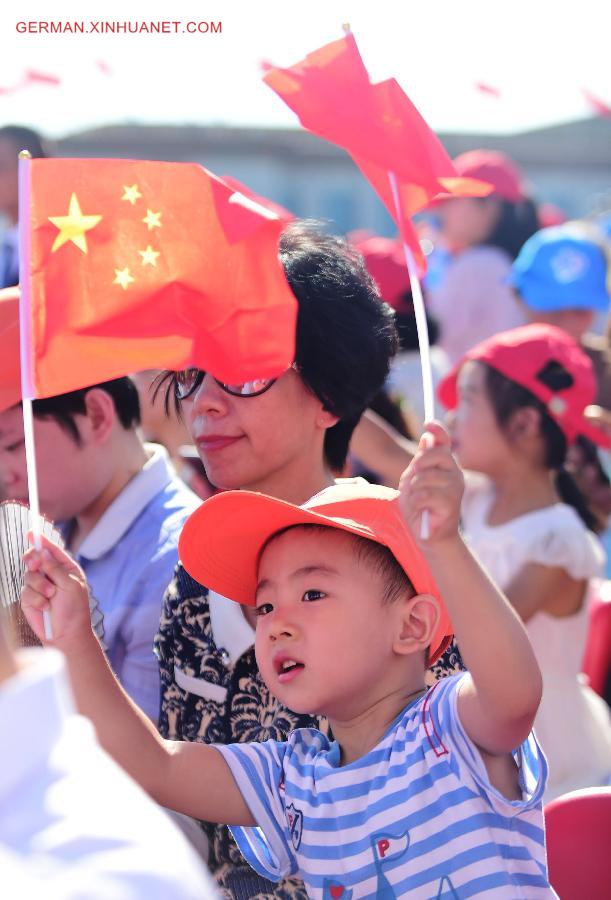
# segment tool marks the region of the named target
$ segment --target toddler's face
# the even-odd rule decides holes
[[[453,449],[461,466],[465,469],[492,475],[508,450],[508,444],[497,422],[494,410],[487,391],[485,380],[485,368],[481,363],[470,361],[462,365],[458,379],[458,404],[451,418],[450,427]]]
[[[384,675],[393,655],[392,647],[396,618],[392,605],[382,605],[383,579],[371,566],[357,559],[350,535],[333,528],[312,531],[295,528],[273,539],[263,553],[260,564],[257,597],[256,654],[261,674],[272,692],[289,708],[298,713],[320,713],[336,719],[352,717],[375,701],[383,690]]]

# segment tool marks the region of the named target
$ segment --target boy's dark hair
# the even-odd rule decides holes
[[[392,309],[382,301],[360,253],[339,238],[325,234],[314,223],[301,221],[289,224],[280,237],[280,258],[289,284],[298,302],[295,366],[305,384],[339,420],[325,435],[324,450],[326,460],[332,471],[341,471],[345,463],[352,433],[362,414],[385,381],[391,360],[399,345]],[[156,386],[166,385],[166,410],[174,398],[174,378],[172,373],[165,373]]]
[[[14,125],[7,125],[0,128],[0,139],[5,139],[11,141],[15,147],[16,154],[22,150],[28,150],[33,158],[45,158],[49,156],[48,148],[43,138],[34,130],[24,126]]]
[[[137,389],[132,379],[127,376],[52,397],[35,400],[33,404],[33,415],[39,419],[53,419],[71,436],[78,446],[82,442],[75,421],[75,416],[86,414],[86,404],[85,400],[87,393],[93,389],[101,389],[111,396],[117,415],[122,426],[126,430],[137,427],[140,423],[140,405]]]
[[[413,597],[417,593],[409,577],[398,562],[389,548],[370,539],[338,529],[334,529],[330,526],[308,523],[289,526],[273,534],[265,543],[259,552],[259,559],[269,544],[276,538],[287,532],[297,529],[301,529],[312,532],[326,533],[331,529],[347,536],[352,542],[355,555],[357,560],[370,566],[381,576],[384,586],[382,601],[384,605],[391,604],[407,591]]]
[[[563,501],[574,508],[586,526],[593,531],[599,531],[600,527],[583,494],[565,465],[568,446],[566,437],[558,425],[550,416],[543,402],[528,390],[491,367],[484,363],[486,389],[498,423],[502,430],[514,412],[521,408],[531,407],[537,410],[540,416],[541,432],[545,447],[545,466],[555,473],[557,491]],[[570,386],[573,380],[569,372],[558,362],[550,361],[537,376],[546,386],[555,391],[560,391]]]

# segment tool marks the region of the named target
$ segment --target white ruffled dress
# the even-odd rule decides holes
[[[570,790],[609,783],[611,776],[611,719],[607,704],[590,689],[580,672],[587,635],[589,608],[588,595],[577,614],[559,618],[544,612],[537,613],[525,624],[543,675],[544,688],[542,701],[535,723],[536,734],[549,762],[550,776],[544,802]],[[528,562],[564,568],[573,579],[592,580],[604,571],[605,554],[599,541],[584,525],[574,509],[562,502],[518,517],[502,525],[490,526],[487,521],[493,498],[493,486],[487,478],[469,474],[462,509],[462,519],[465,535],[470,545],[500,588],[504,589]]]

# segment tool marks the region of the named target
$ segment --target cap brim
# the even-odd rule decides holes
[[[458,400],[458,393],[457,388],[459,367],[456,367],[441,380],[437,387],[437,394],[438,398],[445,408],[452,411],[457,406]],[[463,360],[460,365],[465,361]]]
[[[259,557],[262,549],[268,539],[278,532],[292,526],[309,524],[335,528],[380,543],[373,532],[366,526],[347,518],[334,518],[261,494],[245,491],[231,491],[208,498],[186,521],[179,537],[179,557],[186,571],[199,583],[216,592],[243,605],[255,607]],[[434,662],[445,650],[452,638],[451,623],[431,576],[430,584],[418,585],[408,571],[416,591],[433,593],[441,601],[441,616],[438,629],[429,649],[429,663]]]
[[[599,427],[595,425],[585,417],[579,427],[579,434],[585,437],[593,443],[604,449],[611,449],[611,434]]]

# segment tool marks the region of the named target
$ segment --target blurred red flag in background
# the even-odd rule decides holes
[[[104,159],[37,159],[23,162],[29,167],[29,222],[22,221],[20,248],[26,276],[21,286],[26,336],[26,397],[51,396],[147,368],[178,369],[193,365],[208,370],[222,381],[235,383],[281,374],[293,361],[297,305],[278,258],[278,240],[284,224],[275,213],[236,191],[202,167],[194,164]]]
[[[444,147],[394,79],[372,84],[351,33],[343,38],[308,54],[304,60],[289,68],[269,68],[264,76],[265,81],[298,116],[302,125],[314,133],[345,148],[381,198],[410,247],[421,269],[425,269],[424,259],[410,218],[439,194],[481,196],[491,193],[489,186],[482,182],[460,177]],[[398,182],[400,214],[396,210],[388,174],[393,172]]]
[[[20,401],[21,395],[19,348],[19,287],[10,287],[0,291],[0,355],[2,361],[0,367],[0,413]]]

